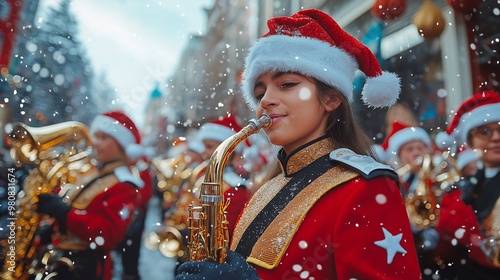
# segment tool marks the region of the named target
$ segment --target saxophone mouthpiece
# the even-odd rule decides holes
[[[263,114],[259,119],[259,123],[261,123],[262,128],[267,128],[271,126],[272,124],[272,120],[267,114]]]
[[[248,122],[251,123],[252,123],[256,129],[266,128],[270,127],[272,123],[272,119],[266,114],[262,114],[258,120],[252,119]]]

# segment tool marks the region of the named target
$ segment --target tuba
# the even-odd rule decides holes
[[[251,119],[246,126],[237,133],[220,144],[209,159],[204,178],[200,191],[200,205],[194,205],[192,204],[188,206],[188,249],[190,261],[210,261],[220,263],[224,263],[227,255],[227,250],[229,243],[229,236],[225,211],[228,205],[228,201],[224,201],[223,188],[223,171],[230,156],[235,149],[237,145],[253,134],[259,132],[261,128],[271,127],[272,121],[268,115],[263,115],[257,120]]]
[[[16,228],[15,237],[15,256],[5,260],[0,279],[26,279],[36,273],[31,265],[38,248],[34,240],[42,216],[36,212],[37,195],[44,193],[53,193],[56,189],[64,184],[73,184],[84,175],[94,174],[96,164],[90,158],[92,147],[88,129],[83,123],[72,121],[36,128],[30,127],[22,123],[16,123],[8,137],[12,143],[11,154],[17,165],[26,165],[32,167],[22,189],[17,196],[15,219]],[[2,246],[5,250],[10,246]]]

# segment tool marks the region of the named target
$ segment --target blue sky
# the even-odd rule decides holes
[[[78,21],[80,30],[79,39],[85,46],[95,69],[98,74],[105,71],[108,79],[112,86],[116,88],[119,97],[125,105],[124,110],[142,127],[144,107],[150,92],[157,82],[164,82],[173,72],[187,39],[192,34],[204,34],[206,30],[206,17],[202,7],[211,7],[215,0],[166,0],[162,1],[140,0],[72,0],[72,10]],[[59,0],[41,0],[41,5],[52,5]]]

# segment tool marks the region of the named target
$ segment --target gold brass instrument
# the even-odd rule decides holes
[[[431,173],[433,168],[432,159],[430,155],[426,155],[421,158],[422,162],[422,166],[418,174],[418,184],[414,192],[409,192],[405,200],[406,208],[411,224],[421,230],[436,224],[439,210],[438,205],[438,196],[435,192],[434,178]]]
[[[188,210],[188,248],[190,261],[208,261],[224,263],[227,255],[227,250],[229,243],[229,236],[225,211],[228,205],[228,201],[224,201],[223,190],[223,172],[226,164],[230,156],[235,149],[237,145],[253,134],[257,133],[262,128],[271,127],[272,121],[268,115],[263,115],[257,120],[251,119],[244,128],[220,144],[211,156],[206,169],[204,179],[200,191],[200,205],[189,205]]]
[[[90,158],[92,147],[87,127],[82,123],[71,121],[38,128],[30,127],[22,123],[16,123],[9,137],[12,143],[11,154],[17,165],[27,165],[32,167],[22,189],[18,195],[16,203],[16,220],[15,253],[14,264],[6,260],[1,275],[1,279],[26,279],[31,275],[38,273],[30,266],[37,251],[37,247],[34,241],[35,234],[42,217],[36,211],[37,195],[44,193],[51,193],[58,187],[67,183],[76,184],[77,179],[94,173],[96,164]],[[7,249],[8,246],[1,246]]]
[[[165,226],[157,230],[150,233],[145,240],[145,246],[152,251],[158,249],[165,257],[177,257],[180,263],[187,260],[188,252],[185,239],[181,232],[187,228],[187,221],[188,205],[198,198],[194,195],[198,193],[201,184],[199,180],[205,171],[208,161],[204,161],[193,168],[184,169],[190,172],[188,179],[181,187],[180,191],[176,194],[177,198],[174,205],[167,211],[165,219]]]
[[[450,186],[460,179],[459,172],[449,151],[446,151],[441,154],[434,157],[427,155],[418,159],[422,162],[422,166],[418,174],[418,184],[414,192],[408,194],[406,201],[406,206],[410,219],[411,223],[419,229],[423,229],[432,226],[436,224],[439,212],[439,201],[444,191]],[[397,171],[400,176],[409,170],[409,165],[406,165]]]
[[[189,162],[185,161],[184,154],[178,156],[173,158],[161,159],[156,158],[152,160],[152,164],[156,171],[156,175],[158,180],[157,187],[163,198],[162,205],[163,210],[171,207],[175,202],[182,185],[190,175],[192,170],[189,167]]]
[[[494,266],[500,268],[500,236],[489,236],[489,237],[481,241],[479,246],[484,253],[492,262]]]
[[[433,164],[437,167],[434,168],[432,176],[434,177],[439,186],[440,190],[444,191],[447,188],[453,184],[461,179],[460,172],[456,164],[455,158],[452,157],[452,153],[449,151],[444,151],[441,155],[436,158],[440,161]]]

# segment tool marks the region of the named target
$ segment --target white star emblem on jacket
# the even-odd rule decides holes
[[[374,242],[375,244],[376,245],[386,250],[387,252],[387,264],[391,264],[393,260],[396,253],[400,253],[404,254],[408,252],[400,245],[400,242],[402,238],[402,233],[395,235],[393,235],[383,227],[382,228],[384,234],[384,238],[385,239]]]

